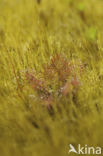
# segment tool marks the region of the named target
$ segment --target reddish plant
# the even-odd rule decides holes
[[[44,71],[44,74],[47,73],[46,75],[50,78],[52,78],[56,75],[57,75],[60,81],[64,82],[69,75],[71,75],[72,71],[73,71],[73,67],[71,63],[66,58],[61,55],[59,55],[57,54],[56,56],[52,57],[51,62],[48,66],[47,64]]]
[[[79,79],[76,72],[76,69],[79,69],[79,75],[81,75],[83,69],[83,65],[77,63],[77,65],[75,62],[75,66],[72,62],[73,61],[69,61],[62,55],[58,55],[58,54],[54,56],[53,56],[50,61],[50,64],[45,65],[43,73],[41,73],[42,77],[42,81],[41,79],[36,77],[35,74],[28,72],[27,71],[25,75],[27,80],[30,85],[37,93],[40,98],[44,104],[48,106],[49,109],[53,102],[53,98],[55,95],[59,95],[66,96],[71,93],[73,92],[71,91],[77,90],[79,85],[80,85]],[[58,86],[57,87],[56,90],[53,90],[53,83]]]

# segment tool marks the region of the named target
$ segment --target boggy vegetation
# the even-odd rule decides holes
[[[0,0],[0,156],[49,156],[64,156],[68,155],[69,148],[69,144],[75,145],[73,146],[78,148],[78,144],[84,147],[98,147],[103,147],[103,68],[103,0],[28,0],[8,0]]]
[[[75,64],[60,54],[56,54],[56,56],[51,57],[50,62],[49,64],[44,65],[43,73],[42,71],[40,77],[37,77],[35,73],[27,71],[26,70],[25,76],[28,83],[31,87],[37,94],[36,96],[37,96],[41,99],[44,104],[47,104],[47,107],[51,107],[54,102],[53,100],[62,96],[66,97],[67,95],[72,93],[75,97],[75,95],[81,83],[79,80],[84,69],[84,65],[80,62],[76,63],[75,61]]]

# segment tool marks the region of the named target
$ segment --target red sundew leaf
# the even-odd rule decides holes
[[[84,67],[82,64],[75,61],[75,63],[71,62],[73,61],[69,61],[63,56],[58,54],[58,55],[55,56],[51,58],[51,60],[50,64],[45,65],[43,73],[41,73],[42,79],[36,77],[36,75],[32,73],[26,72],[25,76],[29,84],[34,90],[37,94],[37,96],[41,98],[41,102],[44,106],[48,107],[48,108],[52,106],[54,99],[53,101],[54,94],[58,93],[57,96],[59,95],[66,96],[74,92],[75,90],[75,94],[80,84],[80,82],[78,78],[77,73],[77,71],[80,76],[82,72],[83,69],[84,71]],[[53,90],[52,88],[54,87],[55,89]],[[50,90],[52,89],[53,91],[51,92]]]
[[[69,93],[71,92],[71,83],[67,82],[61,89],[61,93],[65,96]]]
[[[35,77],[31,74],[32,73],[26,72],[26,75],[25,73],[26,79],[29,81],[27,82],[31,82],[35,81]]]
[[[26,72],[28,73],[26,73],[26,78],[34,90],[35,88],[39,89],[43,89],[44,87],[44,82],[38,79],[31,73]]]
[[[71,83],[75,88],[79,86],[80,83],[77,77],[73,78],[73,80],[71,82]]]

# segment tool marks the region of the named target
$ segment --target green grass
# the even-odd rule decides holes
[[[34,0],[0,0],[0,156],[49,156],[64,156],[68,155],[69,145],[70,144],[77,146],[78,144],[92,146],[98,146],[103,147],[103,0],[41,0],[41,4]]]

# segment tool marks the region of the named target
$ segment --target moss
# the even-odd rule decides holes
[[[68,155],[69,145],[70,144],[77,146],[78,144],[91,146],[103,146],[103,124],[102,126],[103,118],[103,69],[102,64],[103,60],[103,23],[102,16],[103,1],[97,0],[48,0],[50,1],[44,0],[39,1],[33,0],[14,0],[0,0],[0,154],[3,156],[29,156],[27,155],[36,156],[54,156],[58,155],[63,156]]]

